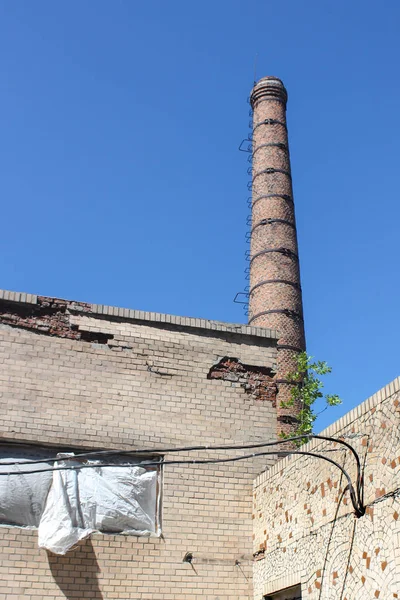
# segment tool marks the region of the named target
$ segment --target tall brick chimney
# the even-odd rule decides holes
[[[305,350],[305,339],[297,238],[286,120],[287,92],[281,80],[275,77],[264,77],[255,84],[250,97],[253,115],[252,196],[252,219],[250,264],[249,325],[276,329],[280,334],[278,346],[277,371],[278,396],[277,400],[278,422],[278,432],[293,433],[297,426],[296,415],[300,407],[285,409],[280,406],[281,402],[289,400],[291,387],[287,382],[287,374],[293,371],[296,365],[295,358],[298,352]]]

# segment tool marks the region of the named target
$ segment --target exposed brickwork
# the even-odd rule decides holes
[[[117,449],[258,442],[275,438],[276,411],[271,400],[261,401],[263,380],[276,366],[276,338],[244,333],[240,326],[204,322],[203,327],[194,328],[195,320],[180,320],[180,324],[124,319],[117,308],[109,315],[83,310],[79,305],[51,302],[38,313],[28,313],[24,302],[19,311],[18,302],[3,301],[0,305],[4,314],[18,314],[21,321],[0,325],[0,403],[2,414],[2,439],[26,441],[54,446]],[[213,600],[247,600],[252,594],[251,574],[252,570],[252,480],[271,460],[256,458],[250,461],[226,464],[166,467],[164,472],[162,538],[144,538],[97,534],[64,557],[53,556],[37,548],[37,532],[0,526],[0,600],[63,599],[184,600],[206,598]],[[209,377],[211,368],[227,356],[237,357],[237,370],[246,369],[254,392],[244,389],[241,375],[233,380]],[[49,321],[58,313],[67,319],[64,330],[53,325],[40,336],[36,329],[27,328],[27,319],[34,328],[49,308]],[[82,338],[62,336],[69,331],[105,337],[108,344],[93,343]],[[222,457],[226,452],[173,455],[177,458]],[[193,565],[182,562],[186,552],[193,552]]]
[[[256,399],[262,401],[271,401],[273,406],[276,407],[276,403],[277,387],[271,375],[271,369],[264,367],[257,367],[250,365],[244,365],[236,358],[225,357],[210,369],[208,376],[211,379],[222,379],[226,381],[239,382],[248,394],[250,394]]]
[[[264,594],[272,594],[291,585],[302,584],[302,598],[313,600],[362,600],[373,598],[394,599],[400,590],[400,440],[400,378],[323,432],[328,436],[342,437],[354,446],[360,456],[363,467],[366,514],[359,518],[355,518],[344,478],[336,467],[315,458],[298,456],[282,460],[257,478],[254,493],[254,553],[258,559],[254,565],[255,600],[262,600]],[[336,451],[325,455],[344,465],[355,482],[355,463],[350,453],[330,443],[315,441],[301,448],[319,453],[329,449]]]
[[[36,304],[27,304],[12,302],[0,302],[0,324],[4,324],[19,328],[28,329],[40,334],[54,336],[76,340],[83,340],[101,343],[107,343],[113,336],[107,336],[98,332],[94,335],[87,331],[79,330],[77,325],[72,323],[70,317],[73,311],[90,312],[90,304],[79,302],[73,302],[61,299],[44,297],[38,296]]]
[[[272,327],[278,330],[281,336],[278,345],[278,367],[277,380],[285,380],[288,373],[294,370],[296,349],[305,350],[305,341],[297,239],[286,120],[286,106],[287,94],[282,82],[275,77],[267,77],[260,80],[253,89],[250,98],[253,109],[252,228],[251,240],[250,269],[249,323],[261,327]],[[279,430],[290,434],[296,426],[295,416],[299,407],[290,410],[280,408],[280,402],[289,400],[291,387],[281,381],[279,385],[278,404]]]

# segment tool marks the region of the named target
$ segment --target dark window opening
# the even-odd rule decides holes
[[[263,600],[302,600],[301,591],[301,585],[296,585],[296,586],[284,589],[269,595],[264,596]]]

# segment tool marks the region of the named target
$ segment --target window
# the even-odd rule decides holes
[[[0,451],[0,473],[13,473],[8,475],[0,475],[0,520],[3,524],[38,528],[39,546],[58,554],[63,554],[79,541],[94,532],[131,534],[136,535],[160,535],[160,466],[146,466],[141,460],[120,456],[102,460],[81,458],[70,452],[58,454],[51,450],[32,449],[26,446],[1,446]],[[56,456],[55,471],[48,471],[54,464],[48,460]]]
[[[296,585],[298,586],[291,587],[269,595],[264,596],[264,600],[301,600],[301,585]]]
[[[19,526],[38,527],[52,480],[52,472],[44,472],[30,475],[20,475],[0,476],[0,523]],[[12,445],[8,446],[0,446],[0,472],[9,472],[37,470],[51,468],[52,464],[48,462],[36,464],[29,464],[33,461],[54,457],[54,451],[36,449],[28,446]],[[15,466],[8,466],[1,463],[16,463]],[[29,463],[18,466],[21,461]]]

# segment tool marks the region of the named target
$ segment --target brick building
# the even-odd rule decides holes
[[[285,113],[287,93],[280,79],[262,78],[252,89],[253,133],[251,144],[252,176],[252,212],[248,325],[173,316],[4,291],[0,291],[0,397],[3,419],[0,462],[0,600],[73,599],[247,600],[254,597],[287,600],[294,597],[364,600],[363,590],[381,598],[396,598],[399,566],[397,521],[390,505],[397,502],[398,447],[395,434],[398,416],[398,386],[385,393],[330,428],[335,435],[348,435],[366,456],[368,509],[353,534],[369,573],[364,588],[345,572],[350,553],[348,545],[331,560],[333,538],[346,537],[354,521],[347,491],[339,504],[341,482],[336,471],[304,458],[286,459],[275,466],[276,456],[254,456],[246,460],[225,462],[242,454],[258,452],[253,448],[294,430],[298,407],[283,409],[280,404],[290,393],[287,377],[305,343],[297,238]],[[390,545],[368,541],[368,531],[376,537],[390,536]],[[379,441],[371,442],[372,430]],[[319,441],[318,452],[326,452]]]
[[[65,452],[104,449],[118,450],[186,446],[259,443],[276,437],[275,383],[271,377],[276,367],[276,333],[269,329],[107,307],[6,292],[0,292],[0,363],[3,457],[32,457]],[[1,557],[0,599],[66,598],[145,599],[251,598],[252,574],[252,480],[267,465],[265,458],[213,465],[172,465],[164,467],[158,492],[160,527],[150,537],[97,532],[62,556],[38,548],[38,531],[24,527],[6,526],[8,515],[3,513],[0,533]],[[222,458],[234,452],[192,453],[166,454],[166,458]],[[187,552],[193,556],[192,563],[183,561]]]

